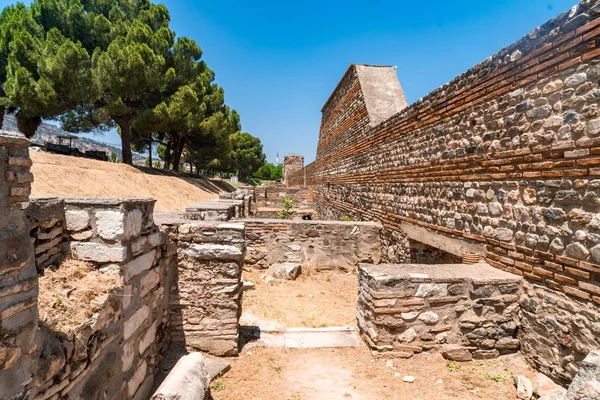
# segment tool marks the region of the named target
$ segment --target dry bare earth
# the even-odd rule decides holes
[[[189,205],[217,198],[219,192],[224,190],[219,186],[222,182],[174,174],[166,175],[161,171],[142,170],[131,166],[81,158],[51,154],[43,152],[30,152],[33,163],[32,170],[35,180],[32,186],[32,196],[42,197],[46,196],[69,197],[102,197],[106,198],[123,197],[151,197],[157,199],[155,211],[182,211]]]
[[[255,283],[255,289],[244,292],[243,311],[268,320],[276,320],[281,325],[288,328],[303,327],[314,328],[340,326],[356,326],[357,278],[354,273],[346,273],[327,271],[303,270],[301,275],[294,281],[278,281],[274,283],[266,283],[261,277],[265,272],[253,270],[244,274],[244,280]]]
[[[532,378],[535,373],[518,354],[495,360],[457,364],[460,370],[451,372],[447,361],[438,353],[424,353],[407,360],[401,359],[394,360],[374,359],[366,347],[359,348],[300,350],[270,349],[247,349],[233,362],[232,369],[212,383],[212,395],[215,400],[383,400],[458,400],[470,399],[495,400],[516,399],[516,392],[510,374],[522,374]],[[403,377],[408,375],[416,377],[414,383],[402,382]]]
[[[488,361],[449,365],[437,352],[419,354],[410,359],[374,359],[367,347],[363,345],[358,348],[330,349],[284,349],[244,348],[238,359],[233,359],[232,370],[212,383],[213,400],[346,400],[350,399],[373,400],[456,400],[471,399],[500,400],[517,398],[511,374],[523,374],[531,378],[535,373],[519,354]],[[244,272],[244,279],[256,283],[255,288],[244,293],[243,311],[268,321],[276,320],[279,324],[287,327],[356,326],[355,315],[357,292],[356,275],[332,271],[306,271],[295,281],[284,281],[268,284],[260,277],[266,272],[252,270]],[[415,383],[402,382],[403,376],[415,376]]]

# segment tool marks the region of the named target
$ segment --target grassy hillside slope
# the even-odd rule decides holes
[[[87,197],[152,197],[157,199],[156,211],[182,211],[188,205],[217,198],[220,191],[227,191],[232,187],[221,181],[196,178],[183,174],[178,174],[167,171],[135,168],[127,165],[32,151],[30,156],[33,161],[32,172],[34,176],[34,182],[32,186],[32,196]]]

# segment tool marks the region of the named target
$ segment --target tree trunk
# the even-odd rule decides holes
[[[180,162],[185,142],[183,138],[179,137],[177,141],[175,148],[174,146],[173,165],[173,169],[177,171],[181,170],[180,169]]]
[[[150,133],[149,144],[149,157],[148,155],[150,167],[152,169],[154,168],[153,164],[152,153],[152,145],[153,143],[151,134]]]
[[[6,107],[4,106],[0,106],[0,128],[1,130],[3,126],[4,116],[5,118]]]
[[[163,169],[168,170],[170,165],[170,161],[171,153],[172,142],[170,138],[169,138],[166,145],[165,157],[164,162]]]
[[[171,160],[172,170],[177,171],[178,171],[179,167],[179,161],[177,158],[177,150],[179,146],[179,140],[180,140],[179,136],[176,136],[173,141],[171,156]]]
[[[39,126],[41,125],[42,121],[41,117],[27,117],[23,115],[20,111],[17,115],[17,127],[20,132],[28,139],[32,138],[35,134]]]
[[[134,116],[130,115],[125,115],[123,116],[113,117],[113,119],[117,124],[119,126],[121,135],[122,153],[122,158],[124,164],[133,165],[132,157],[131,142],[131,122]]]

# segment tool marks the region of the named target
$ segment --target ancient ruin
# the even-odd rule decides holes
[[[282,184],[242,187],[180,212],[154,212],[155,200],[140,198],[32,198],[28,141],[17,134],[0,131],[0,399],[168,399],[177,398],[204,399],[209,390],[209,371],[201,352],[220,357],[237,356],[249,331],[240,329],[245,285],[243,268],[266,271],[275,265],[284,269],[277,278],[293,279],[307,267],[356,272],[358,278],[355,328],[374,357],[410,358],[420,353],[439,353],[450,361],[489,360],[518,351],[540,372],[561,385],[552,399],[591,399],[600,397],[600,180],[600,5],[585,1],[415,103],[408,106],[394,67],[351,65],[324,106],[316,160],[305,167],[303,156],[286,156]],[[87,302],[73,303],[80,286],[50,294],[52,304],[41,304],[42,284],[58,270],[63,259],[87,263],[92,270],[114,279]],[[87,313],[72,331],[63,331],[58,320],[75,306]],[[163,382],[161,365],[177,351],[192,353],[180,359]],[[283,347],[303,348],[307,343],[295,339],[304,332],[289,330]],[[515,377],[520,398],[532,398],[531,381]],[[280,217],[282,199],[291,199],[294,206],[287,219]]]

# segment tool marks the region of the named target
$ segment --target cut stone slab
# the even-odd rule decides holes
[[[442,356],[446,359],[453,361],[460,361],[464,362],[468,361],[472,361],[472,354],[465,348],[457,344],[444,344],[442,347]]]
[[[209,380],[212,382],[215,378],[221,376],[227,372],[231,369],[231,363],[224,360],[215,359],[209,358],[205,358],[205,366],[209,376]]]
[[[355,329],[351,327],[333,327],[331,328],[291,328],[279,333],[275,332],[271,333],[261,330],[260,339],[251,345],[257,347],[278,348],[301,349],[322,348],[358,347],[362,344]]]
[[[288,263],[279,263],[271,265],[269,269],[273,277],[281,279],[291,280],[295,280],[299,275],[301,271],[301,265],[297,263],[292,263],[286,262]]]

